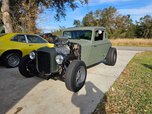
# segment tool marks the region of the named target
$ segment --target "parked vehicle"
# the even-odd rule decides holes
[[[42,37],[48,41],[50,43],[52,43],[54,38],[56,37],[56,36],[50,33],[44,33],[40,35]]]
[[[31,52],[28,56],[23,57],[19,66],[19,70],[22,75],[26,77],[39,76],[46,78],[50,77],[57,73],[58,73],[61,78],[65,80],[65,84],[68,90],[75,92],[79,91],[83,86],[85,82],[87,74],[87,67],[93,65],[102,61],[105,60],[107,65],[115,65],[117,57],[117,52],[115,48],[112,48],[112,46],[110,42],[107,37],[107,33],[104,27],[81,27],[79,28],[71,28],[63,30],[62,38],[58,38],[54,39],[54,47],[42,47],[40,48],[36,51]]]
[[[2,34],[0,37],[0,57],[6,67],[9,67],[13,68],[19,65],[21,57],[22,57],[29,54],[31,51],[36,50],[41,47],[47,46],[50,47],[54,47],[54,44],[50,44],[44,39],[37,35],[31,34],[14,33],[9,33],[11,34]]]

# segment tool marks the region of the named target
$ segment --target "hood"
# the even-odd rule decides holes
[[[81,45],[88,45],[89,42],[90,44],[93,43],[89,40],[79,39],[69,39],[70,42],[77,43]]]
[[[68,41],[74,43],[76,43],[82,45],[88,45],[86,44],[91,43],[91,40],[79,39],[72,39],[64,37],[59,37],[59,40],[66,41],[64,42]]]

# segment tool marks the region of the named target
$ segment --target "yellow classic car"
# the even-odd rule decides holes
[[[31,51],[36,50],[41,47],[47,46],[50,47],[54,47],[54,44],[47,43],[49,42],[47,41],[41,37],[37,35],[33,34],[29,34],[15,33],[10,33],[8,34],[4,34],[0,35],[0,57],[2,61],[6,67],[13,68],[19,65],[21,58],[22,57],[29,54]]]

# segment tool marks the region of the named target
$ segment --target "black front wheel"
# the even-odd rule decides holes
[[[38,74],[38,73],[36,69],[36,65],[35,61],[30,59],[29,56],[26,56],[22,58],[20,62],[19,67],[18,66],[19,71],[23,76],[29,78],[27,77],[32,77]]]
[[[87,73],[86,66],[84,62],[79,60],[75,60],[71,63],[69,64],[71,65],[69,65],[65,74],[65,84],[68,90],[75,92],[79,91],[84,85],[86,80]]]

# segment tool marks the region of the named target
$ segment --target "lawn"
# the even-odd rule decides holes
[[[120,76],[114,83],[110,89],[104,96],[103,100],[99,103],[96,109],[93,114],[117,114],[115,113],[122,114],[152,114],[152,52],[144,52],[136,54],[136,55],[129,63],[126,68],[121,74]]]
[[[113,46],[139,46],[148,47],[152,47],[152,39],[141,39],[143,38],[139,39],[135,38],[137,39],[128,39],[124,38],[126,39],[113,39],[109,40],[111,41]]]

